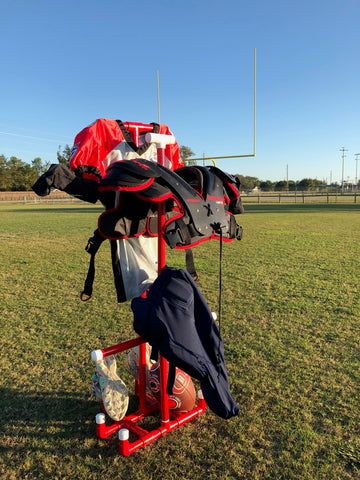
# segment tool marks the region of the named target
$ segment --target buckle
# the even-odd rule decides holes
[[[165,234],[165,238],[170,248],[174,248],[177,246],[186,244],[185,243],[179,227],[169,231]]]
[[[243,235],[243,227],[237,224],[236,225],[235,237],[237,240],[241,240]]]
[[[105,238],[97,238],[96,236],[92,236],[94,237],[89,238],[88,242],[85,248],[85,251],[92,255],[93,254],[95,254],[98,250],[102,243]]]

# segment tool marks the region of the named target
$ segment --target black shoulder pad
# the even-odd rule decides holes
[[[115,186],[132,187],[135,185],[141,185],[147,183],[150,179],[159,177],[161,173],[156,163],[139,158],[134,160],[122,160],[111,164],[100,184],[100,189],[102,187]]]
[[[223,171],[218,168],[213,166],[206,167],[222,180],[224,188],[226,194],[229,199],[229,203],[228,208],[229,212],[235,215],[244,213],[244,209],[242,203],[240,195],[240,183],[237,177]]]

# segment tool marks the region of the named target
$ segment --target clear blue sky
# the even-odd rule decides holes
[[[160,73],[160,120],[171,128],[180,145],[187,145],[198,155],[215,156],[253,153],[253,114],[254,48],[257,48],[257,132],[256,157],[217,161],[217,165],[226,171],[273,180],[285,179],[287,164],[289,179],[300,180],[305,177],[341,181],[342,172],[341,147],[348,149],[345,159],[345,179],[354,180],[356,168],[355,154],[360,152],[360,0],[252,0],[205,0],[159,1],[83,0],[0,0],[0,41],[1,63],[0,86],[0,154],[17,157],[28,162],[39,156],[45,161],[55,162],[58,145],[72,144],[76,134],[98,117],[148,123],[158,120],[156,71]]]

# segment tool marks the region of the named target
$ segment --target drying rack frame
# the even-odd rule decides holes
[[[199,389],[197,404],[191,411],[179,414],[174,413],[169,411],[169,398],[167,393],[168,363],[164,357],[159,356],[160,370],[160,401],[146,393],[146,342],[141,336],[133,339],[92,352],[91,356],[94,361],[110,355],[117,354],[138,346],[139,350],[139,379],[135,381],[135,394],[138,398],[138,408],[136,412],[125,416],[122,420],[107,424],[105,412],[96,414],[96,434],[98,438],[104,439],[117,432],[119,437],[119,453],[124,456],[128,456],[137,450],[147,445],[205,412],[207,406],[201,391]],[[165,166],[165,146],[175,142],[175,136],[150,133],[153,129],[153,125],[147,124],[132,123],[127,125],[131,127],[134,135],[134,141],[138,144],[139,133],[148,132],[145,137],[147,142],[156,144],[157,150],[157,160],[160,165]],[[158,207],[158,274],[162,271],[166,264],[166,244],[163,235],[165,220],[165,202],[159,202]],[[136,423],[155,412],[160,410],[161,416],[160,426],[150,431],[141,427]],[[131,442],[129,438],[129,431],[138,438]]]

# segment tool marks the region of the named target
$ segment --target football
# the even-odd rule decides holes
[[[172,395],[169,395],[169,412],[177,413],[178,414],[190,411],[194,408],[196,399],[195,387],[190,376],[179,368],[176,368],[175,381]],[[160,401],[160,365],[158,361],[150,369],[148,380],[149,387],[154,396]]]

